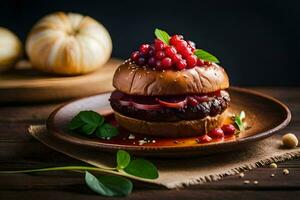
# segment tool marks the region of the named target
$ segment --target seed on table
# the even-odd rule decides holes
[[[288,169],[284,169],[283,172],[284,175],[288,175],[289,174],[289,170]]]
[[[276,163],[272,163],[268,166],[272,168],[277,168],[277,164]]]
[[[131,134],[128,136],[128,139],[132,140],[135,139],[135,135]]]
[[[251,182],[249,180],[245,180],[244,183],[245,184],[249,184]]]
[[[290,133],[286,134],[282,137],[282,142],[285,147],[289,148],[293,148],[297,147],[298,143],[298,139],[297,138],[294,134]]]
[[[257,183],[258,185],[258,181],[257,181],[252,182],[256,185]]]
[[[276,174],[271,174],[271,177],[274,177],[275,175]]]
[[[243,178],[245,176],[244,173],[240,173],[239,176],[241,178]]]

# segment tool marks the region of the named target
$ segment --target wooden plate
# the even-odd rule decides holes
[[[240,148],[245,148],[252,143],[270,136],[287,125],[291,119],[291,114],[288,108],[281,102],[271,97],[249,90],[238,88],[230,88],[229,92],[231,96],[231,104],[228,109],[230,113],[234,113],[238,114],[243,109],[246,113],[246,121],[250,128],[240,133],[238,137],[227,138],[222,141],[215,141],[208,143],[198,144],[195,137],[181,138],[150,138],[146,136],[136,136],[135,140],[128,138],[129,133],[121,129],[118,137],[108,140],[97,138],[88,138],[75,133],[70,132],[67,128],[69,121],[79,112],[83,110],[93,110],[105,115],[108,122],[114,123],[114,119],[108,100],[110,93],[93,96],[77,100],[60,107],[51,114],[47,122],[47,128],[55,137],[66,142],[89,147],[104,151],[113,152],[120,148],[128,151],[133,154],[146,156],[169,157],[177,157],[199,155],[205,155],[234,150]],[[140,145],[139,141],[145,138],[148,143]]]
[[[50,74],[43,73],[33,70],[28,62],[24,61],[20,63],[15,70],[0,74],[0,102],[29,102],[56,101],[93,95],[114,90],[113,89],[112,84],[112,79],[115,69],[121,62],[121,60],[116,59],[112,59],[98,70],[92,73],[76,76],[57,76]]]

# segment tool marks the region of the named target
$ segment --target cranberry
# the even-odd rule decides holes
[[[183,40],[184,39],[183,35],[178,35],[176,36],[180,38],[179,39]]]
[[[188,104],[192,106],[197,106],[198,105],[198,101],[194,98],[192,97],[188,97]]]
[[[172,62],[171,58],[167,57],[166,57],[164,58],[163,58],[161,62],[162,62],[162,67],[166,69],[170,68],[172,66]]]
[[[204,143],[209,142],[213,139],[212,138],[206,134],[198,138],[200,142],[200,143]]]
[[[172,58],[177,52],[175,47],[171,46],[168,47],[167,46],[165,51],[167,56]]]
[[[154,57],[150,57],[148,61],[148,65],[151,65],[149,66],[154,67],[156,64],[156,59]]]
[[[196,49],[192,47],[188,46],[189,50],[192,52],[194,52]]]
[[[213,64],[209,61],[204,61],[204,65],[205,65],[209,66]]]
[[[147,55],[149,51],[149,46],[151,45],[147,44],[142,44],[139,49],[139,50],[142,55]]]
[[[175,35],[170,38],[170,43],[171,45],[175,45],[184,38],[182,37],[184,36],[179,35]]]
[[[236,130],[235,126],[231,124],[225,124],[227,125],[223,125],[222,128],[221,128],[226,136],[230,136],[234,135],[234,134]]]
[[[187,58],[192,55],[193,55],[193,53],[191,49],[187,47],[184,48],[180,51],[182,52],[180,52],[183,57]]]
[[[182,61],[182,56],[179,54],[175,54],[172,58],[173,62],[176,63],[178,63],[181,59]]]
[[[156,64],[156,68],[161,69],[162,69],[162,64],[161,60],[157,60],[155,66]]]
[[[224,137],[224,133],[222,129],[220,128],[216,128],[212,130],[208,133],[208,137],[209,136],[212,138],[216,138],[220,139]]]
[[[155,49],[154,44],[151,44],[149,48],[149,50],[148,55],[151,56],[155,55]]]
[[[141,66],[145,65],[146,63],[146,59],[143,57],[139,57],[137,61],[137,64]]]
[[[153,43],[154,44],[150,44],[149,49],[150,50],[156,51],[155,50],[155,44]]]
[[[159,39],[155,39],[155,50],[163,50],[166,46],[166,44],[160,40]]]
[[[140,56],[139,52],[138,51],[134,51],[131,55],[131,60],[134,60],[132,61],[137,62]]]
[[[187,65],[186,60],[182,59],[180,61],[176,63],[176,65],[177,69],[181,70],[185,68]]]
[[[159,60],[164,58],[166,55],[164,51],[157,51],[155,55],[158,60],[159,58]]]
[[[187,66],[188,68],[192,68],[192,67],[196,66],[197,62],[197,57],[194,55],[192,55],[186,58],[187,62]]]
[[[204,65],[204,61],[200,59],[197,59],[197,66],[203,66]]]
[[[155,55],[155,51],[150,49],[148,53],[148,56],[152,56]]]
[[[175,44],[175,46],[177,50],[177,51],[181,53],[183,51],[187,49],[187,42],[183,40],[180,41]]]
[[[187,41],[188,45],[193,49],[191,50],[195,50],[196,48],[196,46],[194,42],[192,41]]]

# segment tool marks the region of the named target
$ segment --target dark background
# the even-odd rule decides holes
[[[202,48],[212,53],[220,59],[222,64],[228,72],[232,85],[274,85],[279,86],[300,85],[299,71],[300,51],[300,1],[265,1],[261,0],[243,1],[216,1],[212,0],[184,1],[157,0],[147,1],[118,1],[112,0],[108,1],[74,0],[29,0],[25,1],[17,0],[1,0],[0,11],[0,25],[11,29],[24,41],[28,32],[35,22],[46,14],[56,11],[78,12],[92,17],[100,21],[110,32],[114,44],[113,57],[127,58],[132,50],[138,48],[139,44],[153,41],[153,32],[156,27],[163,29],[172,34],[179,33],[196,42],[198,48]]]

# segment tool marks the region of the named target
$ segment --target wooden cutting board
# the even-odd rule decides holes
[[[31,67],[29,63],[25,61],[18,63],[15,70],[0,74],[0,103],[9,102],[35,102],[58,101],[76,98],[111,91],[113,90],[112,81],[113,74],[117,67],[122,61],[117,59],[111,59],[107,64],[95,72],[83,75],[75,76],[60,76],[39,72],[31,69]]]

